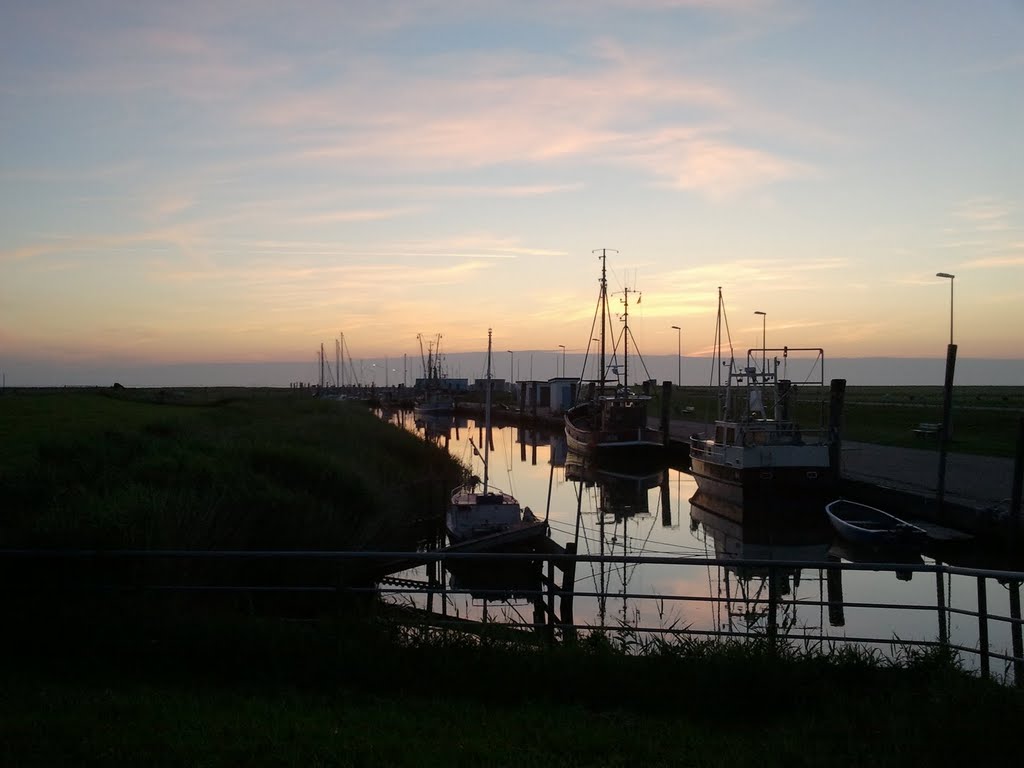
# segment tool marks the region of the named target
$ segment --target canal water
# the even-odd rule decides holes
[[[512,426],[494,426],[489,462],[490,485],[512,494],[539,517],[549,520],[551,538],[561,546],[575,541],[578,554],[796,561],[815,565],[774,568],[778,601],[776,624],[778,633],[812,646],[828,645],[831,639],[850,638],[890,658],[906,654],[906,641],[935,641],[943,630],[952,644],[978,649],[979,619],[956,612],[978,610],[978,585],[975,577],[895,570],[836,570],[820,564],[832,562],[870,562],[871,554],[849,548],[834,536],[822,509],[739,510],[698,495],[695,479],[683,470],[651,468],[632,473],[591,471],[567,451],[563,433]],[[742,565],[681,564],[614,564],[580,563],[575,574],[574,623],[588,627],[606,627],[626,638],[667,630],[765,633],[768,620],[769,569]],[[416,420],[410,411],[381,414],[391,422],[439,445],[482,476],[482,461],[474,455],[474,445],[483,449],[483,425],[459,416]],[[448,616],[529,623],[533,608],[525,598],[485,599],[470,593],[447,593]],[[995,579],[985,580],[989,614],[1009,616],[1009,590]],[[988,621],[990,650],[1010,655],[1011,640],[1008,622]],[[992,659],[992,675],[1013,677],[1008,663]],[[965,667],[976,669],[980,661],[975,653],[961,653]],[[936,562],[926,556],[906,559],[908,565]],[[424,580],[425,568],[401,576]],[[859,607],[862,603],[884,604],[898,608]],[[803,636],[824,636],[826,640],[802,641]]]

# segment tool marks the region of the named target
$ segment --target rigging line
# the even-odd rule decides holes
[[[634,347],[633,347],[635,356],[639,359],[642,366],[645,372],[648,381],[652,378],[648,370],[645,362],[639,350],[638,345],[631,329],[628,329],[629,337],[632,339]]]
[[[640,547],[641,552],[646,550],[646,546],[654,529],[654,524],[656,519],[655,515],[651,515],[651,524],[648,530],[647,536],[644,539]],[[623,528],[623,537],[628,540],[624,542],[624,551],[629,538],[626,533],[625,522]],[[639,564],[634,562],[633,566],[633,570],[635,573],[636,568]],[[629,578],[633,578],[631,573]]]

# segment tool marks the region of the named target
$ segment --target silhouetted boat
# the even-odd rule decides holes
[[[564,417],[566,438],[570,449],[591,457],[599,456],[606,462],[664,453],[663,433],[648,426],[647,408],[650,396],[633,393],[629,387],[629,344],[630,334],[628,320],[630,288],[624,291],[623,306],[623,361],[620,384],[618,366],[612,367],[617,379],[611,387],[607,387],[606,356],[606,328],[610,321],[607,303],[606,254],[603,248],[601,255],[602,265],[598,309],[601,319],[599,339],[600,349],[600,379],[589,384],[586,392],[581,389],[578,403],[567,410]]]

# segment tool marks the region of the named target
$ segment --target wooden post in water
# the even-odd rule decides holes
[[[937,495],[937,515],[939,522],[944,522],[946,518],[944,510],[944,501],[947,455],[951,433],[951,422],[952,394],[957,347],[952,343],[948,345],[945,374],[943,409]]]
[[[560,619],[563,626],[563,636],[566,642],[573,642],[576,638],[576,632],[574,626],[573,602],[575,586],[575,575],[577,547],[576,542],[568,542],[565,546],[565,554],[573,556],[573,558],[562,561],[562,582],[560,590]]]
[[[838,567],[826,569],[828,613],[830,626],[837,627],[845,626],[845,620],[842,585],[842,570]]]
[[[662,386],[661,430],[662,431],[663,445],[667,447],[670,441],[670,410],[672,395],[672,381],[663,381]]]
[[[669,481],[669,470],[666,468],[662,470],[661,491],[662,515],[662,526],[666,528],[672,528],[672,522],[671,497]]]

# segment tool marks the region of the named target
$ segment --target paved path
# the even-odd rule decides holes
[[[860,442],[844,441],[842,445],[841,468],[842,477],[931,497],[937,493],[939,461],[939,452],[934,450],[892,447]],[[1013,459],[950,453],[947,457],[945,496],[950,502],[978,509],[997,507],[1008,508],[1012,490]],[[704,424],[673,419],[670,423],[670,434],[673,439],[686,441],[692,433],[704,431]]]

